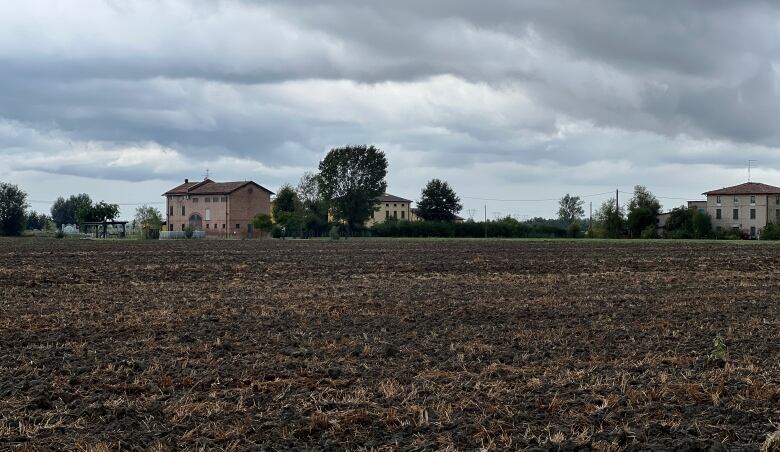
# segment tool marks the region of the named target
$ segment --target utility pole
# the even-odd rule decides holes
[[[615,202],[616,202],[615,206],[616,208],[616,212],[619,212],[619,189],[616,189],[616,197]]]
[[[588,231],[592,231],[592,201],[590,202],[589,213],[589,226]]]
[[[484,230],[486,240],[488,237],[488,232],[487,215],[486,204],[484,207],[484,223],[485,228]]]

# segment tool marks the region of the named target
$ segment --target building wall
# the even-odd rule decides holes
[[[369,218],[365,225],[369,227],[375,224],[383,223],[389,218],[395,218],[399,220],[414,220],[413,215],[411,213],[411,207],[409,202],[380,202],[375,205],[375,210],[372,217]]]
[[[730,228],[736,228],[749,233],[753,226],[758,235],[767,223],[776,221],[780,202],[776,195],[754,195],[754,202],[751,202],[751,195],[740,195],[736,196],[730,195],[707,195],[707,212],[712,218],[713,227]],[[738,211],[738,218],[734,220],[733,215],[734,208]],[[750,217],[751,210],[755,210],[755,219]],[[721,219],[717,218],[719,208],[721,213]]]
[[[252,185],[238,189],[228,195],[168,195],[166,209],[167,222],[170,230],[180,231],[186,228],[192,215],[198,213],[202,219],[202,228],[209,236],[246,238],[250,230],[249,226],[256,215],[260,213],[270,214],[270,193]],[[253,236],[258,237],[257,233],[253,231]],[[184,206],[184,215],[181,214]]]

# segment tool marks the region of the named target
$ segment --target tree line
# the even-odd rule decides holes
[[[373,214],[377,200],[387,189],[386,179],[388,163],[385,153],[374,146],[357,145],[334,148],[330,150],[319,164],[317,172],[306,172],[295,186],[288,183],[280,188],[273,203],[271,215],[259,214],[254,221],[254,226],[261,231],[271,231],[274,236],[290,235],[303,237],[324,235],[335,228],[344,230],[345,234],[366,233],[365,223]],[[431,179],[423,189],[417,208],[418,215],[424,220],[445,222],[453,220],[462,208],[460,200],[448,183],[437,179]]]

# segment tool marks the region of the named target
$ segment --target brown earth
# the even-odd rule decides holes
[[[780,421],[780,246],[739,244],[493,241],[228,241],[134,242],[19,239],[0,242],[0,448],[55,449],[385,449],[510,449],[693,450],[758,449]],[[714,358],[713,339],[720,334],[726,344],[725,359]]]

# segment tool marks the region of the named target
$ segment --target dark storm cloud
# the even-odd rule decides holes
[[[39,159],[15,169],[36,169],[89,176],[143,180],[150,168],[144,164],[106,168],[104,159],[46,166],[46,153],[62,152],[59,144],[37,138],[25,145],[21,128],[71,143],[74,149],[145,147],[149,143],[174,150],[195,162],[227,157],[260,162],[271,167],[314,167],[326,148],[347,143],[376,142],[404,153],[404,165],[449,168],[496,162],[559,166],[562,170],[604,160],[623,161],[636,166],[686,164],[736,165],[745,158],[738,149],[751,149],[767,165],[777,165],[774,150],[779,146],[780,12],[774,2],[695,1],[691,2],[555,1],[549,0],[476,2],[470,0],[380,1],[107,2],[86,0],[76,9],[64,3],[28,2],[0,7],[0,119],[8,125],[0,139],[0,155],[28,148],[41,154]],[[158,168],[157,178],[170,175]]]

